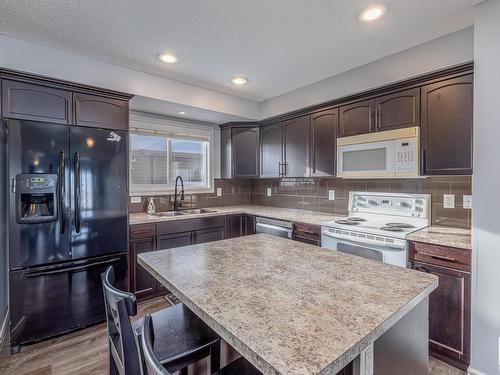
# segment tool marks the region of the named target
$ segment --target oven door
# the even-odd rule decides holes
[[[338,238],[337,238],[324,232],[322,234],[322,247],[374,260],[403,267],[407,267],[407,251],[406,246],[403,248],[390,247],[381,245],[370,244]]]
[[[363,143],[339,145],[337,150],[337,176],[344,178],[363,178],[386,177],[394,177],[395,172],[394,157],[394,141],[383,141]]]

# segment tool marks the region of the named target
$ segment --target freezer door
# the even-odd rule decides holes
[[[72,127],[70,131],[71,177],[71,208],[72,216],[71,243],[72,259],[100,256],[120,252],[127,251],[128,225],[128,188],[127,184],[128,162],[127,133],[123,132],[81,127]]]
[[[69,156],[69,126],[54,124],[28,121],[10,120],[7,123],[8,127],[9,183],[10,187],[9,202],[9,217],[10,267],[14,269],[64,261],[70,259],[68,211],[69,197],[69,170],[68,166]],[[41,173],[58,175],[57,190],[57,196],[59,209],[57,222],[27,223],[21,224],[16,221],[16,195],[14,187],[14,182],[17,175],[22,173],[37,174]]]
[[[117,286],[121,289],[126,290],[126,271],[127,267],[126,254],[118,254],[113,256],[73,262],[67,262],[56,266],[35,268],[28,270],[15,271],[10,273],[10,289],[15,292],[10,294],[11,344],[16,345],[31,343],[62,334],[101,322],[105,320],[105,312],[101,278],[101,274],[110,266],[114,267]]]

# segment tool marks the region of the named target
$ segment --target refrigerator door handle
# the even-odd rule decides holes
[[[81,227],[80,218],[81,214],[80,211],[81,195],[80,197],[81,192],[80,185],[80,156],[78,152],[76,152],[74,161],[75,177],[75,227],[76,233],[80,233],[80,225]]]
[[[87,269],[96,266],[110,264],[114,263],[121,258],[115,257],[107,260],[98,261],[91,263],[82,264],[72,267],[55,269],[28,273],[23,273],[23,278],[33,278],[43,276],[52,275],[71,272],[75,272]]]
[[[61,221],[60,226],[61,224],[60,233],[62,234],[65,232],[66,220],[65,193],[66,195],[65,182],[65,154],[63,150],[61,150],[59,156],[59,204],[61,217]]]

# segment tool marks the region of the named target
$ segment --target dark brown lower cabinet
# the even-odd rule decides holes
[[[293,235],[293,240],[312,245],[317,246],[321,246],[321,227],[317,225],[308,224],[304,223],[294,223],[293,226],[294,226]]]
[[[157,282],[145,269],[136,262],[137,256],[142,253],[150,252],[156,250],[156,240],[155,236],[150,238],[146,238],[130,241],[130,257],[132,265],[130,276],[130,290],[136,295],[137,299],[142,300],[149,298],[157,294]]]
[[[244,235],[244,229],[245,215],[243,214],[230,214],[232,215],[227,215],[226,220],[226,238],[233,238],[240,237]]]
[[[246,215],[245,218],[245,235],[251,235],[256,233],[256,217],[253,215]]]
[[[471,304],[471,273],[464,271],[416,261],[410,261],[411,268],[436,275],[439,279],[439,287],[432,292],[429,298],[429,349],[431,355],[452,365],[464,371],[468,368],[470,360],[470,334]]]
[[[224,239],[225,232],[225,228],[223,227],[217,227],[215,228],[211,228],[203,230],[198,230],[194,232],[194,238],[193,243],[196,244],[222,240]]]
[[[193,231],[186,231],[188,232],[183,232],[165,235],[158,236],[157,243],[157,249],[159,250],[168,249],[185,246],[191,245],[193,243],[192,239],[193,239]]]

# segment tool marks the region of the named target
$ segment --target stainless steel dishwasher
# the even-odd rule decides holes
[[[293,225],[291,222],[287,221],[267,218],[261,217],[256,217],[256,233],[264,233],[279,237],[284,238],[292,239]]]

